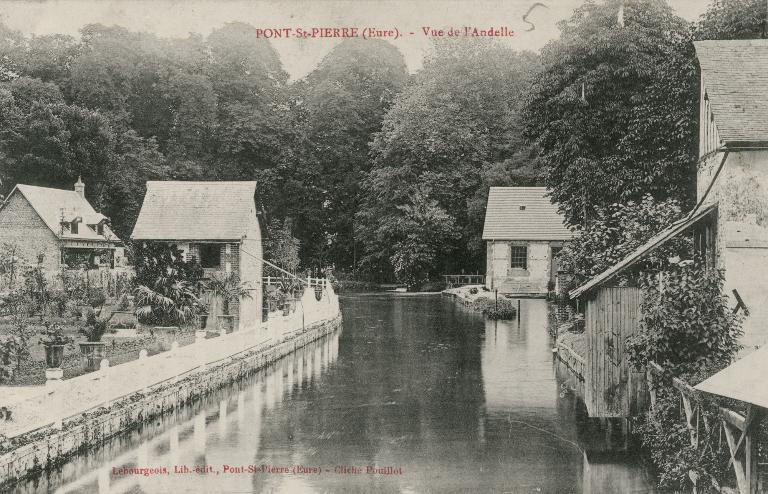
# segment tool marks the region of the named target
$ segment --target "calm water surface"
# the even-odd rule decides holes
[[[314,343],[240,383],[214,393],[204,401],[108,442],[103,448],[70,461],[59,470],[18,486],[15,492],[150,493],[182,492],[241,493],[302,493],[371,492],[400,493],[499,492],[515,493],[651,492],[650,484],[632,456],[614,452],[621,443],[621,430],[584,417],[583,405],[554,377],[550,338],[547,331],[547,304],[541,300],[522,300],[520,322],[490,322],[440,296],[362,295],[342,298],[343,329]],[[168,475],[118,475],[119,468],[167,468]],[[320,469],[320,473],[248,472],[250,468]],[[365,473],[368,466],[384,469],[379,475]],[[209,473],[194,473],[194,467],[206,467]],[[175,465],[180,471],[187,467],[191,473],[173,473]]]

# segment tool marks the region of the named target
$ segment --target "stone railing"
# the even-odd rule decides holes
[[[275,345],[300,333],[306,328],[324,321],[332,320],[339,316],[338,298],[328,284],[324,284],[319,301],[314,287],[306,289],[295,310],[285,316],[280,312],[271,313],[266,323],[259,321],[238,331],[206,340],[204,332],[197,332],[195,343],[181,347],[175,341],[169,351],[148,357],[146,350],[141,350],[139,359],[111,367],[106,359],[102,361],[100,371],[60,381],[49,381],[46,386],[25,387],[16,390],[16,396],[8,398],[2,405],[10,414],[11,420],[0,420],[0,436],[13,437],[47,427],[61,427],[62,422],[76,415],[101,407],[108,407],[113,402],[138,392],[150,392],[152,388],[174,382],[192,373],[205,371],[207,367],[218,364],[239,354]]]

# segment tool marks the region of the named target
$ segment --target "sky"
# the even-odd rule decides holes
[[[206,35],[227,22],[236,21],[246,22],[259,29],[291,29],[291,37],[271,40],[291,78],[298,79],[309,73],[340,39],[336,38],[314,38],[302,39],[296,36],[297,30],[330,27],[356,28],[361,36],[366,28],[399,31],[398,39],[386,38],[401,50],[411,73],[419,69],[424,52],[431,44],[430,37],[424,35],[423,28],[438,29],[459,28],[463,35],[465,27],[482,29],[505,28],[515,34],[503,40],[516,49],[539,50],[546,42],[558,36],[557,22],[568,17],[584,0],[484,0],[476,1],[454,0],[222,0],[17,0],[0,2],[0,20],[10,27],[27,34],[40,35],[58,33],[77,35],[80,28],[88,23],[116,24],[134,31],[150,32],[162,37],[186,37],[190,32]],[[679,15],[691,22],[707,9],[709,0],[667,0]],[[532,31],[522,17],[533,7],[526,19],[536,27]]]

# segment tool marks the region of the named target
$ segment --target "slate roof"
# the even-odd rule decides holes
[[[764,346],[732,364],[694,387],[696,389],[708,393],[734,399],[762,407],[768,408],[768,388],[765,384],[765,377],[768,372],[768,346]]]
[[[22,184],[18,184],[8,197],[10,198],[16,191],[24,197],[54,234],[63,239],[119,242],[120,240],[110,229],[107,225],[104,225],[104,235],[100,235],[87,225],[96,225],[107,217],[95,211],[88,201],[73,190],[67,190],[35,186]],[[78,216],[83,220],[78,229],[78,234],[72,234],[66,225],[62,231],[61,221],[70,222]]]
[[[765,96],[768,92],[768,39],[755,39],[754,40],[702,41],[695,42],[696,52],[700,64],[703,81],[720,137],[727,144],[751,144],[768,142],[768,100]]]
[[[574,234],[564,225],[564,218],[546,196],[547,191],[546,187],[491,187],[489,191],[484,227],[482,236],[483,240],[570,240]]]
[[[255,203],[256,181],[230,182],[221,181],[211,182],[159,181],[147,181],[147,190],[141,210],[132,234],[132,239],[143,240],[239,240],[246,234],[255,218]]]

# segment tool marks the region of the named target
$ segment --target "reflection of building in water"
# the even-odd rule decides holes
[[[553,415],[558,391],[553,375],[551,356],[551,341],[547,330],[548,312],[546,301],[538,299],[523,299],[521,303],[520,320],[501,321],[485,320],[485,337],[481,351],[481,365],[485,391],[486,406],[489,411],[498,410],[520,409],[529,412]]]
[[[68,470],[71,482],[61,479],[60,493],[96,492],[100,494],[188,492],[252,492],[266,477],[259,474],[195,474],[193,468],[206,465],[219,469],[224,465],[239,466],[257,463],[293,465],[295,461],[290,450],[290,444],[286,444],[285,457],[261,460],[260,453],[263,430],[263,414],[280,406],[284,396],[288,396],[293,386],[292,362],[303,363],[313,356],[317,357],[314,376],[316,381],[320,376],[320,368],[327,370],[337,357],[339,331],[300,349],[265,369],[260,370],[248,381],[213,393],[196,413],[182,417],[183,409],[171,424],[158,424],[158,428],[166,427],[164,432],[150,437],[142,437],[139,445],[111,456],[111,460],[86,474],[76,467]],[[165,467],[171,473],[145,476],[132,474],[116,475],[112,470],[123,468],[152,468]],[[303,492],[307,489],[302,478],[291,478],[291,492]],[[174,473],[174,466],[190,468],[191,473]],[[294,391],[297,396],[304,389],[298,384]],[[92,468],[87,459],[80,459],[88,468]],[[297,370],[297,385],[302,371]]]

